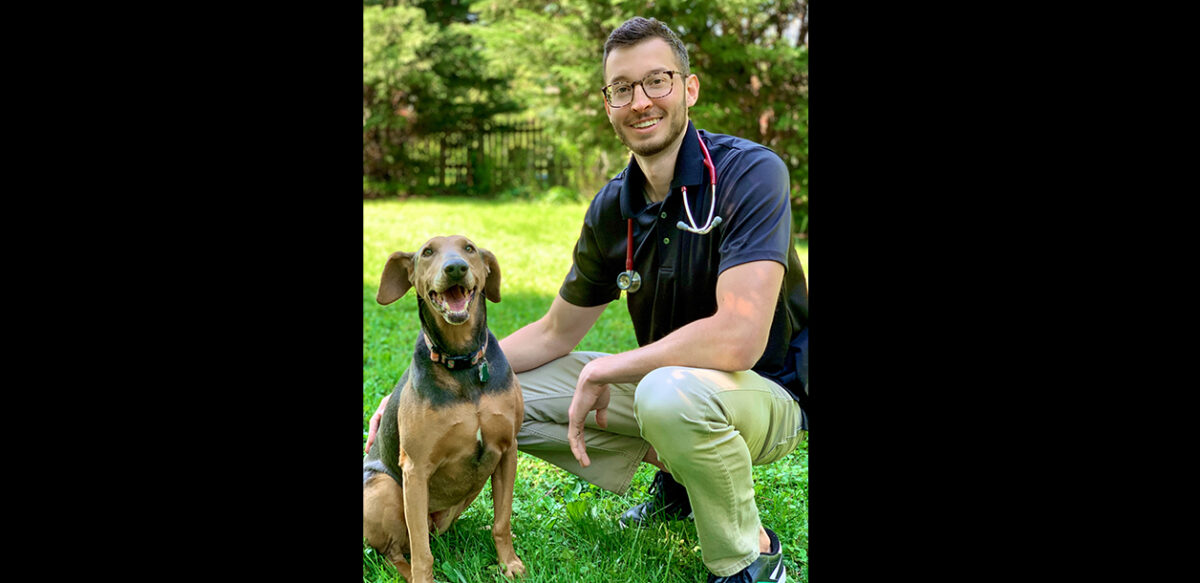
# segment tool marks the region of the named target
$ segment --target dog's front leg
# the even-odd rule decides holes
[[[402,449],[400,459],[404,482],[404,506],[410,545],[410,562],[412,569],[412,578],[409,583],[434,583],[432,572],[433,560],[430,545],[430,539],[428,505],[428,480],[430,469],[427,463],[418,463]]]
[[[505,452],[491,477],[494,511],[494,522],[492,533],[496,548],[499,562],[505,566],[505,576],[525,575],[525,567],[514,551],[511,529],[511,519],[518,451],[515,440]]]

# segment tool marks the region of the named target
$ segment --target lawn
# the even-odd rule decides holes
[[[370,416],[407,368],[419,326],[412,293],[385,308],[374,300],[385,259],[394,251],[412,251],[433,235],[463,234],[497,256],[502,274],[502,302],[488,305],[488,325],[500,339],[545,313],[571,263],[571,253],[587,204],[442,198],[434,200],[363,201],[363,445]],[[514,547],[526,566],[528,583],[573,582],[702,582],[706,578],[694,525],[689,521],[675,521],[646,530],[618,528],[616,519],[626,508],[641,502],[655,469],[644,464],[627,496],[618,496],[591,485],[554,466],[522,453],[519,458],[513,517]],[[782,538],[789,581],[808,582],[807,443],[776,464],[755,467],[756,495],[762,521]],[[436,580],[458,583],[503,581],[490,534],[492,515],[490,484],[450,530],[432,540]],[[617,352],[637,347],[623,299],[611,304],[578,349]],[[395,568],[363,543],[363,582],[399,581]],[[808,275],[807,242],[799,241],[795,247]]]

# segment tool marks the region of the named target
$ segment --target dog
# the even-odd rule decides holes
[[[495,255],[461,236],[432,237],[414,253],[394,252],[386,262],[376,300],[386,306],[416,287],[420,328],[411,364],[387,401],[376,439],[363,461],[363,533],[370,546],[393,562],[402,576],[411,583],[433,582],[429,533],[442,534],[461,515],[491,478],[494,515],[492,534],[500,563],[508,577],[525,574],[525,567],[512,548],[511,517],[517,462],[517,435],[523,419],[523,399],[519,384],[486,321],[486,300],[500,302],[500,270]],[[405,553],[411,554],[411,565],[405,559]]]

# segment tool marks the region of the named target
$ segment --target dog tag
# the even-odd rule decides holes
[[[490,376],[486,359],[481,359],[479,367],[479,377],[481,382],[486,383],[490,378]]]

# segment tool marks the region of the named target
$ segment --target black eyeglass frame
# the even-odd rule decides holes
[[[667,74],[670,82],[670,88],[667,93],[660,96],[652,97],[647,94],[647,98],[652,99],[659,99],[667,97],[673,93],[674,85],[673,80],[675,74],[680,74],[682,79],[683,73],[680,71],[667,70],[665,71],[655,71],[648,74],[640,81],[628,83],[631,90],[631,97],[630,102],[622,105],[613,105],[608,94],[609,88],[618,85],[627,84],[623,81],[615,82],[605,86],[600,90],[606,103],[613,108],[622,108],[630,105],[633,101],[632,95],[634,86],[641,85],[645,93],[645,87],[644,82],[649,78],[656,75]]]

